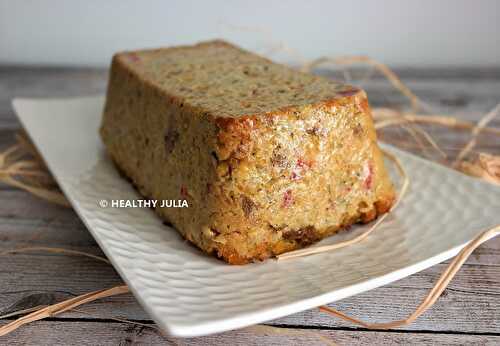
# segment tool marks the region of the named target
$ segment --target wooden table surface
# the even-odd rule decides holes
[[[279,328],[280,333],[268,333],[262,330],[246,329],[192,339],[176,339],[163,335],[153,328],[154,324],[132,295],[128,294],[98,301],[82,306],[78,310],[27,325],[8,335],[0,338],[0,345],[36,344],[40,345],[71,344],[85,345],[156,344],[204,345],[209,344],[246,345],[325,344],[314,336],[320,334],[339,344],[500,344],[500,236],[481,246],[469,259],[435,305],[411,325],[388,331],[370,331],[336,319],[314,309],[265,323]],[[43,253],[24,253],[2,256],[0,262],[0,315],[28,304],[46,304],[94,290],[115,286],[123,282],[112,267],[92,259]],[[102,255],[101,251],[74,211],[50,204],[23,191],[0,184],[0,251],[24,246],[47,246],[69,248]],[[445,113],[453,113],[470,120],[476,120],[500,101],[500,69],[459,69],[451,70],[429,69],[408,69],[399,71],[405,82],[435,110]],[[100,94],[105,90],[107,71],[87,69],[10,67],[0,67],[0,149],[4,149],[14,142],[14,135],[21,125],[11,109],[11,99],[15,97],[50,97]],[[389,285],[332,304],[335,308],[367,321],[378,322],[404,318],[412,311],[432,286],[447,264],[443,263]],[[364,84],[373,106],[389,105],[400,108],[407,103],[383,78],[375,78]],[[441,139],[452,151],[467,139],[467,134],[443,134]],[[480,145],[500,155],[500,139],[486,136]],[[115,317],[141,322],[144,326],[117,321]],[[492,124],[500,127],[500,118]],[[0,321],[5,324],[14,317]],[[400,143],[405,144],[404,136]]]

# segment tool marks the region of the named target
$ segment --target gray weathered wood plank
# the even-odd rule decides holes
[[[274,330],[249,328],[198,338],[181,339],[165,336],[154,329],[146,327],[117,322],[82,322],[40,321],[21,328],[5,338],[5,343],[13,346],[36,343],[38,345],[66,345],[70,344],[85,345],[189,345],[293,345],[326,345],[325,339],[337,345],[355,345],[363,344],[376,345],[381,344],[390,345],[498,345],[500,341],[500,336],[494,335],[468,334],[426,333],[383,332],[366,331],[298,329],[281,328]]]
[[[447,113],[457,113],[474,118],[490,109],[500,102],[500,79],[495,77],[500,74],[500,69],[489,69],[489,76],[482,70],[464,72],[465,77],[460,77],[462,72],[458,69],[445,71],[435,70],[430,77],[425,71],[420,75],[416,70],[403,70],[397,71],[408,86],[420,97],[434,109]],[[11,107],[11,100],[15,97],[70,97],[99,94],[105,91],[107,75],[107,71],[95,69],[44,68],[8,67],[0,67],[0,128],[19,128],[19,123],[15,117]],[[372,79],[360,84],[367,90],[372,106],[387,106],[404,107],[409,104],[406,99],[379,75],[374,74]],[[500,124],[500,119],[495,122]]]
[[[440,300],[433,308],[405,330],[443,330],[494,332],[500,330],[500,238],[496,238],[485,244],[475,252]],[[62,290],[74,295],[119,284],[121,280],[112,267],[90,259],[38,253],[25,253],[7,256],[0,261],[0,280],[2,287],[0,294],[0,310],[4,309],[29,294]],[[0,200],[8,201],[0,210],[0,250],[28,246],[49,246],[69,248],[101,255],[101,251],[76,215],[72,210],[49,204],[23,191],[14,190],[0,192]],[[340,309],[371,321],[384,321],[403,316],[412,310],[433,284],[445,267],[441,264],[392,284],[333,304]],[[84,308],[97,316],[104,316],[112,312],[132,319],[145,320],[149,318],[132,296],[128,295],[90,304]],[[350,326],[314,309],[307,312],[286,317],[273,322],[279,325]],[[22,292],[1,295],[1,292]]]
[[[65,292],[66,296],[56,295],[62,298],[120,284],[121,280],[113,269],[93,260],[55,256],[28,255],[20,254],[4,258],[0,267],[0,277],[2,284],[0,310],[4,310],[28,295],[43,292]],[[406,330],[421,330],[496,333],[500,328],[500,301],[498,292],[500,273],[498,266],[465,266],[460,273],[433,308],[428,311],[413,324],[399,329]],[[332,304],[335,308],[368,321],[375,322],[389,321],[407,316],[414,309],[427,292],[445,266],[439,265],[421,273],[380,288]],[[124,295],[89,304],[81,308],[96,317],[111,316],[116,315],[139,320],[150,320],[131,295]],[[311,326],[324,327],[353,327],[353,325],[343,322],[317,310],[313,309],[305,312],[288,316],[271,322],[275,325]],[[68,316],[79,316],[72,313]]]
[[[475,252],[435,306],[413,324],[395,332],[376,332],[344,329],[354,327],[314,309],[270,322],[273,326],[292,327],[292,332],[301,327],[319,328],[318,332],[331,336],[339,344],[365,343],[412,344],[498,344],[500,335],[500,238],[485,244]],[[152,330],[109,321],[104,318],[118,315],[129,319],[149,321],[149,317],[137,303],[133,295],[123,295],[92,303],[82,307],[91,316],[70,312],[52,321],[43,321],[23,328],[10,335],[0,343],[15,344],[32,343],[35,339],[40,344],[109,344],[124,343],[162,344],[166,342],[177,344],[304,344],[315,339],[305,340],[290,336],[267,336],[244,330],[188,340],[165,339]],[[27,253],[0,257],[0,312],[30,294],[47,293],[48,297],[60,300],[73,295],[119,284],[121,280],[112,267],[90,259],[38,253]],[[46,246],[67,247],[96,254],[103,254],[73,211],[46,203],[27,193],[0,184],[0,250],[26,246]],[[463,119],[475,121],[500,101],[500,69],[470,70],[409,70],[399,71],[405,82],[437,112],[457,114]],[[11,108],[10,101],[12,97],[64,97],[104,93],[107,72],[103,70],[83,69],[0,67],[0,150],[11,144],[20,125]],[[385,321],[406,316],[419,302],[438,277],[446,264],[441,264],[394,283],[333,304],[336,308],[369,321]],[[373,106],[404,107],[409,103],[379,76],[363,84]],[[469,138],[466,133],[445,133],[439,130],[432,130],[444,147],[460,147]],[[480,144],[481,149],[499,153],[500,149],[498,138],[486,137]],[[500,117],[491,123],[500,127]],[[398,134],[387,132],[393,140]],[[405,145],[405,137],[401,136],[401,145]]]

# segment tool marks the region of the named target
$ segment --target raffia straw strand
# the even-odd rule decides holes
[[[406,124],[402,124],[401,127],[409,133],[414,139],[420,149],[424,153],[428,154],[428,147],[426,147],[419,136],[423,137],[431,146],[437,153],[446,158],[446,155],[439,146],[434,140],[427,132],[416,126],[409,126]]]
[[[400,149],[409,148],[415,149],[420,147],[418,145],[410,142],[404,138],[402,139],[391,139],[388,141],[383,140],[385,139],[379,139],[380,142],[384,142],[400,148]],[[446,145],[441,145],[440,147],[447,151],[456,151],[456,152],[460,151],[463,147],[464,146]],[[485,153],[475,149],[474,148],[471,152],[480,155],[478,154]]]
[[[14,161],[19,158],[19,151],[21,148],[20,144],[15,144],[10,147],[6,149],[3,153],[0,154],[0,169],[4,169],[3,168],[7,163],[9,158]]]
[[[15,316],[22,315],[41,309],[46,307],[48,305],[39,305],[33,307],[20,310],[16,311],[6,314],[0,316],[0,320]]]
[[[448,158],[446,154],[437,143],[427,131],[425,131],[418,127],[414,127],[413,130],[415,131],[425,138],[426,140],[439,155],[444,159]]]
[[[42,166],[42,167],[46,168],[46,165],[42,157],[36,147],[31,140],[25,130],[20,130],[22,131],[17,132],[15,136],[17,143],[26,151],[36,159],[34,160]]]
[[[364,63],[374,67],[384,75],[393,85],[397,89],[410,100],[413,111],[418,111],[423,103],[400,79],[388,66],[366,56],[348,56],[346,57],[322,57],[303,64],[300,71],[306,72],[310,72],[317,66],[329,63],[340,65],[350,65],[358,63]]]
[[[410,323],[434,303],[473,250],[483,242],[499,234],[499,227],[486,232],[466,246],[453,261],[444,273],[426,298],[413,314],[405,320],[379,324],[371,324],[360,321],[328,307],[321,307],[322,311],[327,311],[348,321],[359,324],[368,328],[391,328],[398,325]],[[466,153],[462,158],[473,149],[477,137],[480,132],[487,132],[499,135],[500,129],[491,128],[486,126],[489,120],[482,121],[477,125],[448,116],[410,114],[388,109],[373,109],[375,121],[375,126],[379,129],[384,127],[409,123],[428,123],[460,129],[473,129],[473,137],[467,147],[463,148]],[[365,63],[377,69],[400,91],[411,101],[412,107],[415,112],[423,103],[387,66],[367,57],[345,57],[343,58],[322,58],[306,64],[303,69],[309,71],[316,66],[330,62],[341,65],[349,65],[360,62]],[[108,291],[112,291],[120,287],[125,291],[129,290],[124,286],[119,286],[108,290],[92,292],[42,309],[0,328],[0,332],[10,325],[9,329],[13,330],[26,323],[67,311],[87,302],[107,296],[126,292],[110,293],[104,293]],[[3,181],[14,186],[24,189],[51,202],[69,206],[63,195],[59,203],[52,194],[44,194],[48,189],[27,186],[10,177],[15,174],[37,177],[45,174],[29,170],[36,168],[36,163],[29,161],[16,162],[7,170],[0,171],[0,176],[5,175],[12,180]],[[19,143],[0,155],[0,168],[7,164],[7,153],[9,161],[15,161],[22,156],[20,149],[31,149],[30,153],[36,158],[38,163],[43,163],[35,149],[27,139],[21,136],[17,139]],[[41,250],[50,252],[82,255],[98,259],[108,263],[107,259],[77,251],[55,248],[32,247],[13,250],[4,253]],[[388,214],[387,213],[380,217],[370,230],[355,238],[350,241],[333,245],[336,248],[351,245],[362,240],[379,225]],[[406,189],[404,182],[395,204],[390,211],[395,209]],[[432,137],[426,135],[425,131],[421,134],[437,151],[439,146],[432,144]],[[58,306],[64,303],[70,305],[65,308]],[[397,169],[404,174],[402,166]],[[82,300],[70,302],[78,298]],[[134,321],[120,320],[133,323]],[[470,252],[465,251],[468,247]]]
[[[53,253],[60,254],[72,255],[88,257],[105,263],[110,264],[109,260],[103,257],[84,252],[75,250],[61,248],[53,247],[26,247],[20,248],[0,252],[0,256],[10,254],[21,253],[25,252],[38,251]]]
[[[408,317],[406,319],[383,323],[369,323],[356,319],[336,310],[326,306],[321,306],[320,310],[328,313],[344,320],[364,327],[370,329],[389,329],[412,323],[414,321],[435,303],[440,296],[460,269],[464,263],[474,250],[487,240],[500,235],[500,224],[494,227],[481,233],[466,245],[452,261],[441,275],[437,282],[413,313]]]
[[[471,138],[467,144],[466,144],[462,150],[457,156],[455,161],[453,165],[456,167],[459,163],[461,161],[466,157],[469,152],[473,149],[477,142],[477,138],[480,133],[485,126],[492,120],[497,116],[500,111],[500,103],[499,103],[479,121],[472,131]]]
[[[427,149],[421,139],[418,135],[416,130],[415,127],[409,126],[408,126],[405,124],[400,127],[410,134],[419,148],[423,153],[427,153]]]
[[[382,73],[393,85],[397,89],[410,100],[413,110],[416,111],[420,109],[420,106],[424,104],[399,78],[388,66],[368,57],[362,56],[351,56],[349,57],[341,57],[337,58],[323,57],[303,64],[301,70],[304,72],[311,72],[313,68],[319,65],[327,63],[332,63],[340,65],[348,65],[361,62],[374,67]],[[428,141],[432,148],[436,150],[444,159],[446,159],[446,155],[441,149],[436,142],[428,132],[413,125],[412,127],[407,129],[412,136],[420,143],[418,137],[416,137],[414,132],[417,132],[421,135]],[[425,147],[422,143],[422,151],[427,151]]]
[[[375,129],[381,129],[390,126],[394,126],[410,122],[414,123],[418,123],[438,125],[451,128],[467,130],[475,129],[476,125],[474,123],[458,119],[454,117],[442,115],[428,115],[405,113],[396,110],[385,108],[373,108],[372,111],[375,121]],[[486,132],[500,136],[500,129],[489,127],[484,127],[481,132]]]
[[[10,177],[0,177],[0,181],[5,183],[11,186],[16,187],[31,193],[36,196],[41,198],[45,200],[59,205],[65,207],[71,207],[65,196],[61,193],[57,191],[53,191],[46,188],[41,188],[27,185],[16,180],[9,176]]]
[[[428,132],[421,128],[417,126],[411,126],[415,123],[406,122],[400,123],[400,127],[407,131],[414,139],[420,148],[423,153],[427,153],[427,148],[421,140],[419,135],[424,138],[437,153],[445,159],[447,158],[447,156],[437,143]],[[375,128],[377,128],[375,122]]]
[[[39,247],[28,247],[26,248],[22,248],[1,252],[0,255],[4,255],[12,253],[16,253],[28,251],[43,251],[52,252],[60,254],[85,256],[97,259],[109,263],[107,259],[97,256],[88,253],[61,248]],[[288,330],[284,331],[280,328],[262,325],[253,326],[247,328],[250,330],[257,331],[266,331],[266,333],[271,333],[279,335],[296,335],[301,336],[306,335],[310,335],[324,342],[329,345],[337,345],[327,338],[316,333],[302,332],[296,332],[294,333]],[[163,332],[157,326],[138,322],[113,316],[105,318],[120,322],[152,328],[163,334]],[[46,308],[48,306],[38,306],[30,308],[16,311],[0,317],[0,319],[6,318],[39,310]],[[84,311],[74,308],[66,311],[71,311],[91,316],[92,315]],[[11,332],[20,327],[22,325],[18,325],[15,329],[11,328],[6,334]],[[35,320],[24,322],[26,324],[35,321]],[[38,318],[43,320],[44,317]]]
[[[378,218],[372,226],[368,230],[353,238],[336,244],[313,247],[303,249],[289,252],[276,256],[276,260],[284,260],[311,255],[313,254],[322,253],[338,249],[355,244],[362,241],[380,225],[390,213],[392,213],[399,204],[406,193],[409,186],[409,178],[403,167],[403,166],[398,158],[392,154],[382,149],[383,154],[393,162],[398,170],[403,180],[395,202],[389,211]]]
[[[31,313],[13,321],[1,327],[0,328],[0,336],[3,336],[26,324],[46,318],[55,316],[69,310],[86,303],[100,299],[129,292],[129,287],[125,285],[122,285],[111,288],[90,292],[49,306]]]
[[[0,181],[6,184],[26,191],[36,196],[64,207],[70,207],[70,204],[64,195],[60,192],[41,185],[42,186],[36,186],[15,178],[17,176],[28,178],[35,178],[38,185],[45,179],[51,178],[37,153],[26,138],[21,135],[16,135],[17,143],[10,147],[0,154]],[[21,158],[28,154],[33,157],[29,159],[21,160]]]
[[[458,168],[462,172],[471,176],[479,178],[496,185],[500,185],[500,156],[496,156],[484,153],[479,153],[476,162],[472,162],[462,161]]]

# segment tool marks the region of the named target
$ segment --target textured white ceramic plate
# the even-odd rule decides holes
[[[403,202],[386,222],[362,243],[328,253],[279,262],[274,260],[243,266],[231,266],[207,256],[183,241],[176,231],[163,225],[159,218],[149,209],[137,208],[131,209],[101,208],[98,202],[102,199],[135,199],[139,196],[129,183],[121,178],[106,155],[97,133],[104,99],[100,96],[65,100],[14,100],[16,112],[68,198],[103,250],[139,301],[161,328],[173,335],[184,337],[203,335],[237,328],[273,319],[348,297],[397,280],[442,261],[456,254],[464,244],[485,228],[500,223],[500,189],[465,176],[390,147],[385,147],[400,158],[411,179],[411,187]],[[332,237],[322,242],[334,242],[362,231],[362,226],[352,231]]]

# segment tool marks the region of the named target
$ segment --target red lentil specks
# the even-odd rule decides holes
[[[287,208],[291,206],[294,202],[294,201],[291,188],[284,192],[283,199],[282,207],[284,208]]]
[[[301,179],[306,171],[307,171],[314,165],[313,161],[300,158],[297,161],[295,166],[291,173],[290,179],[295,181]]]
[[[126,55],[129,60],[130,61],[134,63],[139,63],[141,60],[137,54],[135,53],[130,53]]]
[[[183,199],[187,199],[187,198],[191,197],[189,194],[187,187],[185,185],[181,185],[180,190],[180,194]]]
[[[308,169],[312,167],[313,163],[311,160],[305,160],[301,158],[300,157],[297,161],[297,167],[303,168],[304,169]]]
[[[371,161],[366,161],[364,165],[363,166],[363,172],[362,176],[363,180],[363,186],[367,189],[371,189],[373,185],[373,175],[374,171],[373,164]]]

